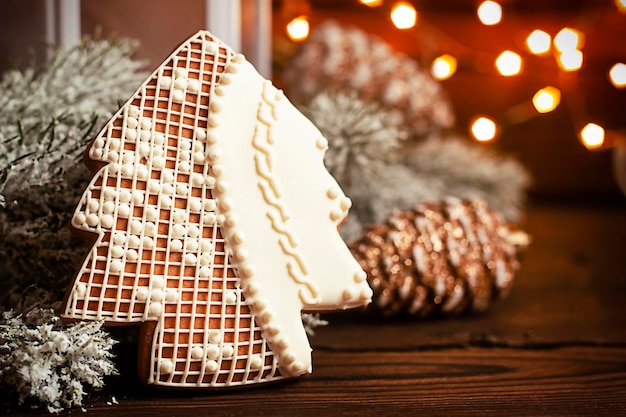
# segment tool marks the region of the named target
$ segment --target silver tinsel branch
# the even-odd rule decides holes
[[[79,46],[66,50],[56,50],[50,61],[40,68],[5,72],[0,83],[0,274],[4,275],[0,283],[0,306],[14,305],[11,295],[20,300],[23,289],[31,285],[49,289],[51,293],[44,297],[43,303],[61,298],[66,282],[84,253],[83,243],[71,236],[67,227],[69,217],[91,175],[81,162],[82,155],[88,143],[104,123],[146,76],[140,70],[143,63],[131,58],[137,45],[129,40],[103,40],[85,39]],[[17,292],[11,292],[10,287],[16,285]]]

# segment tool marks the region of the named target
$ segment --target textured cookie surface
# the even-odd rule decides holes
[[[311,372],[310,347],[300,317],[301,311],[337,310],[367,305],[372,295],[363,271],[337,233],[337,228],[351,205],[321,162],[328,143],[319,132],[269,81],[263,79],[243,57],[236,54],[206,31],[201,31],[182,44],[153,74],[109,122],[88,148],[87,163],[96,172],[72,218],[72,226],[94,243],[68,292],[61,314],[68,319],[104,320],[108,323],[143,323],[147,337],[141,341],[139,366],[149,384],[191,387],[224,387],[270,381]]]

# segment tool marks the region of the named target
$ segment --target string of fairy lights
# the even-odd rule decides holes
[[[554,56],[561,71],[572,73],[580,70],[584,63],[584,33],[576,28],[563,27],[553,36],[541,29],[534,29],[526,37],[525,45],[529,53],[538,56]],[[607,144],[616,140],[607,137],[615,136],[616,132],[608,132],[597,123],[585,122],[577,133],[583,145],[590,149],[606,148]],[[416,27],[418,20],[418,12],[409,1],[395,1],[387,11],[394,26],[400,30],[407,30]],[[478,115],[470,121],[469,131],[475,140],[485,142],[494,140],[501,129],[495,119],[487,115]],[[561,101],[561,91],[553,85],[548,85],[537,91],[530,99],[537,114],[549,113],[558,107]],[[523,58],[519,53],[509,50],[504,50],[495,58],[494,65],[500,75],[504,77],[514,77],[521,73],[523,65]],[[445,52],[433,59],[430,66],[430,71],[434,79],[442,81],[453,77],[457,70],[457,57]],[[496,0],[485,0],[476,5],[476,16],[481,24],[491,26],[499,24],[503,18],[503,8]],[[301,15],[291,20],[286,26],[286,34],[293,42],[301,42],[309,37],[309,24],[307,15]],[[608,79],[616,89],[626,88],[626,62],[616,62],[607,72]],[[363,6],[378,8],[384,5],[385,0],[358,0]],[[615,7],[622,13],[626,13],[626,0],[614,0]]]

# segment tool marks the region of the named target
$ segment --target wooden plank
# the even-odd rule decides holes
[[[626,348],[572,347],[546,350],[508,349],[447,349],[421,352],[396,350],[381,352],[338,352],[318,350],[314,353],[315,373],[310,377],[269,386],[227,392],[182,392],[136,388],[131,378],[119,377],[110,382],[106,392],[92,397],[86,406],[90,416],[194,416],[198,415],[243,416],[309,416],[332,415],[350,416],[441,415],[569,415],[618,415],[626,410]],[[115,397],[119,405],[106,405]],[[20,412],[13,415],[35,415]]]

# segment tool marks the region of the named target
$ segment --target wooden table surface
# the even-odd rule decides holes
[[[142,387],[136,379],[133,367],[124,365],[133,354],[120,355],[122,375],[108,379],[106,389],[87,398],[85,407],[89,416],[321,416],[470,415],[521,416],[626,415],[626,234],[626,204],[600,205],[535,204],[528,208],[523,227],[534,239],[525,254],[511,295],[480,316],[413,321],[377,320],[358,312],[325,316],[331,324],[319,329],[312,339],[314,372],[308,377],[276,384],[226,392],[173,392]],[[3,407],[0,412],[6,415],[48,415],[40,411]],[[60,415],[83,415],[78,408]]]

